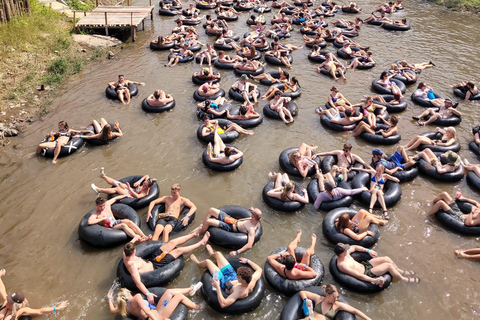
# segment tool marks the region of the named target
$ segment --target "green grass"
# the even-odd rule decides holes
[[[431,0],[431,1],[445,6],[452,9],[470,11],[470,12],[479,13],[480,11],[480,0]]]

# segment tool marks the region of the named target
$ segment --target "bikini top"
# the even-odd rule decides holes
[[[376,179],[376,176],[373,176],[371,179],[371,181],[376,183],[379,184],[383,184],[381,185],[385,184],[385,182],[383,178],[383,175],[378,182]]]
[[[68,130],[64,129],[65,130],[61,130],[57,133],[57,137],[70,137],[71,135],[71,134]]]
[[[339,98],[334,97],[331,93],[330,95],[333,102],[336,102]]]

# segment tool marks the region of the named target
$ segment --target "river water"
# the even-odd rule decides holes
[[[70,88],[53,102],[52,112],[30,126],[15,143],[24,147],[4,150],[0,158],[2,165],[0,184],[0,267],[8,269],[4,280],[10,293],[21,290],[27,293],[32,307],[46,306],[67,299],[71,302],[68,310],[47,317],[51,319],[111,319],[105,299],[107,291],[115,277],[116,266],[121,256],[122,247],[105,250],[93,249],[79,240],[76,227],[84,214],[93,208],[95,198],[90,188],[90,183],[105,185],[98,176],[99,168],[105,166],[107,174],[117,178],[146,173],[158,179],[162,196],[175,181],[182,184],[182,195],[192,200],[198,208],[196,225],[210,208],[230,204],[260,207],[263,211],[264,236],[245,256],[263,266],[267,255],[276,248],[287,244],[300,228],[304,233],[301,245],[307,246],[311,232],[318,234],[317,253],[326,267],[325,284],[334,281],[327,269],[333,248],[320,232],[324,212],[317,212],[310,205],[296,214],[283,214],[268,208],[260,196],[269,171],[279,171],[278,156],[282,150],[305,142],[319,145],[322,151],[337,149],[346,141],[352,143],[354,152],[368,160],[372,147],[365,142],[323,129],[313,110],[324,103],[334,80],[315,73],[315,65],[307,60],[308,49],[294,51],[294,68],[290,73],[299,78],[304,94],[296,101],[301,111],[294,124],[287,126],[278,121],[265,120],[252,137],[242,137],[233,144],[245,152],[244,164],[232,173],[217,173],[207,170],[201,162],[201,154],[205,147],[194,135],[198,126],[192,94],[196,87],[189,78],[199,67],[194,64],[180,65],[174,68],[163,68],[167,53],[149,51],[148,42],[160,34],[167,34],[174,24],[171,18],[161,19],[156,13],[153,22],[146,20],[144,32],[139,32],[136,43],[127,43],[114,59],[94,63],[71,80]],[[429,208],[428,199],[432,199],[442,190],[453,194],[459,186],[464,196],[477,198],[478,194],[467,186],[465,181],[455,184],[442,184],[419,176],[412,182],[402,184],[403,198],[392,211],[390,223],[381,229],[381,237],[375,249],[382,255],[388,255],[403,268],[416,271],[421,280],[420,285],[409,285],[397,282],[380,294],[366,295],[340,290],[347,301],[374,319],[472,319],[478,317],[480,286],[476,276],[478,265],[473,262],[456,260],[453,249],[477,247],[477,239],[459,236],[446,230],[434,220],[425,219],[421,213]],[[368,25],[362,27],[359,43],[370,46],[378,66],[371,70],[346,73],[348,81],[336,83],[351,102],[357,102],[369,92],[371,80],[395,60],[406,59],[412,62],[434,61],[436,67],[422,72],[420,78],[445,97],[453,96],[448,85],[464,79],[474,80],[480,60],[475,51],[479,38],[480,21],[475,17],[458,13],[424,2],[412,1],[396,18],[407,17],[413,26],[409,32],[391,32]],[[58,121],[66,120],[73,129],[83,127],[93,119],[102,116],[111,122],[118,119],[125,133],[121,140],[105,147],[85,147],[74,155],[60,160],[55,167],[43,158],[32,155],[38,142],[45,133],[55,129]],[[121,72],[129,79],[147,83],[128,107],[109,100],[103,94],[106,83],[116,79]],[[267,287],[264,300],[256,311],[233,319],[278,319],[287,298]],[[147,114],[140,109],[141,100],[159,87],[174,96],[177,104],[171,112],[160,114]],[[464,114],[462,125],[457,128],[464,158],[477,162],[468,147],[479,104],[461,102],[459,109]],[[399,117],[403,143],[418,133],[433,129],[417,127],[410,119],[422,109],[409,101],[409,108]],[[202,272],[189,259],[180,277],[171,283],[172,287],[187,286],[200,279]],[[191,320],[226,317],[207,308],[199,313],[190,313]],[[231,71],[222,71],[221,87],[226,89],[238,79]],[[246,31],[245,12],[233,26],[240,35]],[[375,1],[359,2],[369,13],[374,6]],[[138,211],[143,220],[142,229],[147,231],[145,209]],[[295,32],[289,43],[301,44],[299,33]],[[206,43],[207,37],[200,26],[201,41]],[[207,253],[203,248],[197,255],[204,259]],[[407,88],[407,101],[415,87]]]

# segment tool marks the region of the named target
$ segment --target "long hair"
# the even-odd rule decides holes
[[[337,228],[336,226],[337,232],[341,232],[342,229],[352,229],[351,227],[349,214],[347,213],[343,213],[338,219]]]
[[[282,192],[280,198],[282,201],[286,201],[287,197],[289,192],[293,191],[295,186],[293,182],[290,181],[286,183],[285,187],[284,187]]]
[[[127,309],[128,293],[129,293],[128,289],[124,288],[121,288],[117,294],[116,302],[121,316],[124,317],[128,316],[127,315]]]
[[[112,128],[110,124],[107,124],[102,128],[101,133],[101,140],[103,141],[107,141],[111,139],[112,137]]]

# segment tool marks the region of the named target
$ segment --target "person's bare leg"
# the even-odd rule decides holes
[[[93,128],[94,126],[94,131],[95,133],[99,133],[102,129],[102,127],[98,122],[97,120],[93,120],[92,122]]]
[[[437,113],[433,115],[425,122],[423,123],[426,125],[430,124],[434,122],[438,119],[440,118],[440,114]]]
[[[54,156],[52,160],[52,163],[55,164],[57,163],[57,159],[61,150],[61,147],[65,145],[62,143],[57,142],[57,143],[54,150]]]
[[[292,241],[290,243],[287,248],[287,252],[293,256],[294,258],[295,256],[295,249],[297,248],[299,241],[300,243],[301,234],[302,236],[302,232],[301,230],[297,230],[297,233],[295,239]]]
[[[7,300],[7,296],[6,288],[3,282],[3,277],[6,273],[6,270],[4,269],[0,269],[0,297],[2,298],[2,302]]]
[[[210,226],[213,226],[217,227],[218,225],[218,218],[220,211],[219,209],[213,207],[209,209],[204,219],[202,224],[202,228],[200,232],[202,234],[206,232]],[[216,222],[217,222],[214,226],[211,222],[211,221]]]
[[[471,249],[463,250],[459,250],[459,249],[454,251],[456,256],[459,257],[463,258],[468,259],[480,260],[480,248],[473,248]]]
[[[122,104],[125,104],[124,97],[124,90],[118,90],[117,93],[118,97]]]
[[[212,247],[209,245],[208,244],[206,248],[210,255],[210,256],[215,258],[218,268],[221,269],[226,266],[230,264],[223,254],[222,253],[218,251],[214,251]]]
[[[167,224],[164,229],[162,239],[163,242],[168,242],[169,240],[169,236],[173,229],[173,227],[169,224]]]
[[[160,237],[160,236],[162,233],[164,229],[164,226],[160,224],[157,224],[155,227],[154,233],[152,239],[153,241],[157,241]]]
[[[199,267],[203,268],[208,269],[211,274],[212,274],[220,270],[214,262],[213,262],[209,259],[207,259],[200,261],[198,259],[194,254],[191,254],[190,257],[191,260],[196,263]]]
[[[302,260],[301,259],[300,263],[309,265],[310,266],[311,261],[311,257],[315,254],[315,247],[317,239],[316,234],[312,233],[311,238],[311,244],[310,246],[303,255]]]
[[[132,221],[128,219],[124,219],[122,223],[124,223],[131,229],[135,232],[135,234],[139,235],[143,238],[146,237],[146,236],[140,228]]]
[[[246,130],[237,124],[235,123],[231,123],[225,132],[236,131],[242,134],[251,135],[255,134],[253,130]]]
[[[369,212],[372,212],[374,206],[376,202],[378,197],[377,194],[377,189],[376,191],[375,189],[371,191],[371,200],[369,206]]]
[[[162,310],[160,313],[160,317],[163,319],[169,318],[173,313],[179,304],[181,303],[191,309],[200,309],[201,306],[196,304],[184,295],[181,293],[179,293],[174,295],[168,303]],[[157,307],[158,311],[163,305],[163,301],[165,301],[171,293],[168,289],[161,298]],[[168,296],[167,294],[168,291]]]
[[[451,209],[448,205],[447,203],[446,203],[442,200],[435,202],[429,212],[426,213],[427,216],[431,216],[433,215],[441,209],[445,211],[447,211]]]
[[[182,247],[172,248],[172,252],[171,250],[170,253],[171,255],[176,258],[180,256],[180,255],[184,255],[192,253],[195,250],[203,246],[207,245],[209,237],[210,237],[210,233],[207,231],[202,239],[196,243],[188,246]],[[161,251],[166,251],[164,250],[163,250],[163,246]]]

